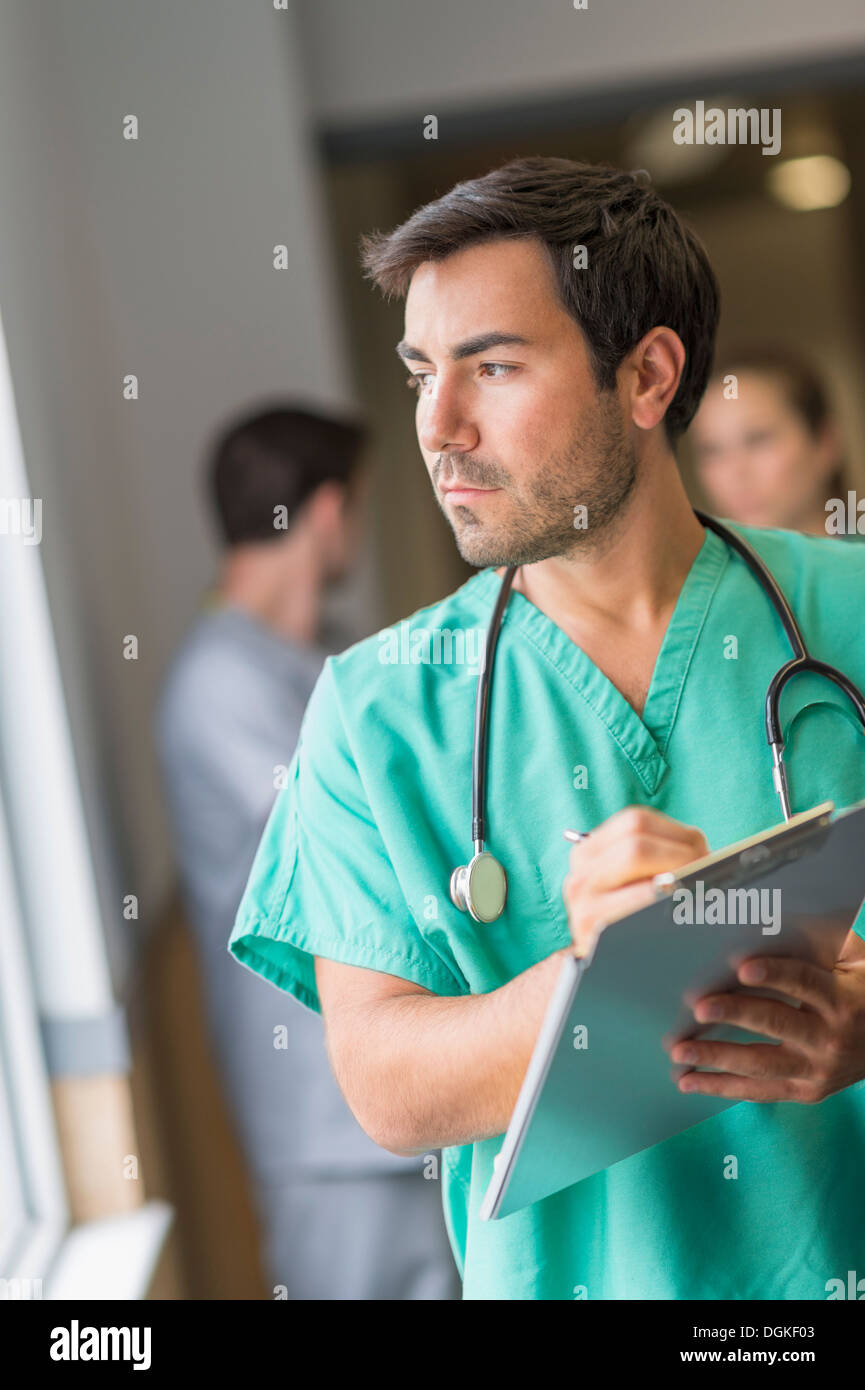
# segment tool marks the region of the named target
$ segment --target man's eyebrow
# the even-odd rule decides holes
[[[451,348],[448,355],[452,361],[459,361],[498,346],[507,345],[531,346],[531,340],[517,334],[506,332],[489,332],[474,336]],[[430,358],[422,348],[415,347],[402,340],[395,348],[399,357],[406,361],[430,362]]]

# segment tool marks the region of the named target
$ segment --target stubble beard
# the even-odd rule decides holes
[[[579,434],[566,449],[549,457],[535,479],[522,493],[493,477],[472,480],[479,486],[502,486],[513,500],[510,517],[503,523],[485,519],[485,503],[476,510],[466,504],[446,510],[461,557],[475,568],[528,565],[550,558],[583,555],[603,550],[631,497],[638,476],[635,449],[623,429],[615,403],[603,400],[590,424],[581,423]]]

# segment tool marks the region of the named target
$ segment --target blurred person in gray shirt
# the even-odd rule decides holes
[[[183,894],[196,943],[209,1031],[231,1116],[245,1156],[260,1224],[266,1273],[294,1299],[459,1299],[459,1282],[445,1231],[436,1158],[402,1158],[374,1145],[350,1113],[329,1067],[321,1018],[249,970],[239,970],[226,950],[236,911],[283,772],[292,760],[303,712],[325,658],[341,645],[323,631],[321,607],[326,589],[349,576],[357,550],[367,478],[360,461],[366,433],[358,423],[298,409],[272,407],[232,423],[211,446],[208,480],[225,547],[220,575],[166,677],[157,709],[156,735]]]

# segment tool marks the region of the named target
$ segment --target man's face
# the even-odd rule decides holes
[[[413,274],[406,302],[405,338],[398,351],[418,383],[416,426],[420,447],[439,503],[454,532],[460,555],[474,567],[528,564],[592,546],[629,497],[636,475],[636,460],[626,407],[616,391],[598,392],[582,332],[560,302],[551,266],[540,243],[535,238],[486,242],[460,251],[439,262],[424,261]],[[575,526],[575,507],[587,507],[587,528]],[[447,492],[455,483],[471,490]]]

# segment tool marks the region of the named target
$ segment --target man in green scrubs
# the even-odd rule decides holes
[[[363,247],[366,269],[385,293],[406,296],[405,337],[397,349],[418,392],[416,429],[424,463],[462,555],[479,571],[454,593],[326,662],[308,707],[287,787],[275,799],[228,945],[236,959],[323,1014],[332,1064],[349,1104],[371,1138],[400,1154],[441,1149],[444,1211],[467,1299],[827,1299],[853,1269],[865,1277],[865,913],[830,971],[774,960],[761,980],[802,1004],[729,994],[694,1006],[699,1021],[715,1001],[726,1019],[771,1039],[764,1044],[699,1043],[691,1070],[677,1085],[746,1102],[501,1221],[481,1223],[477,1216],[563,954],[650,898],[650,877],[780,821],[763,724],[764,691],[791,651],[768,600],[741,559],[693,515],[673,452],[706,387],[718,312],[717,284],[702,247],[651,187],[620,171],[555,158],[521,160],[455,189]],[[865,550],[790,532],[741,527],[783,587],[813,652],[865,687]],[[794,812],[831,798],[839,808],[865,797],[865,738],[838,688],[806,674],[789,684],[781,703]],[[452,905],[449,874],[471,856],[471,762],[478,656],[505,565],[520,564],[498,642],[488,736],[487,842],[509,873],[506,909],[485,926]],[[593,832],[572,848],[561,837],[565,826]]]

